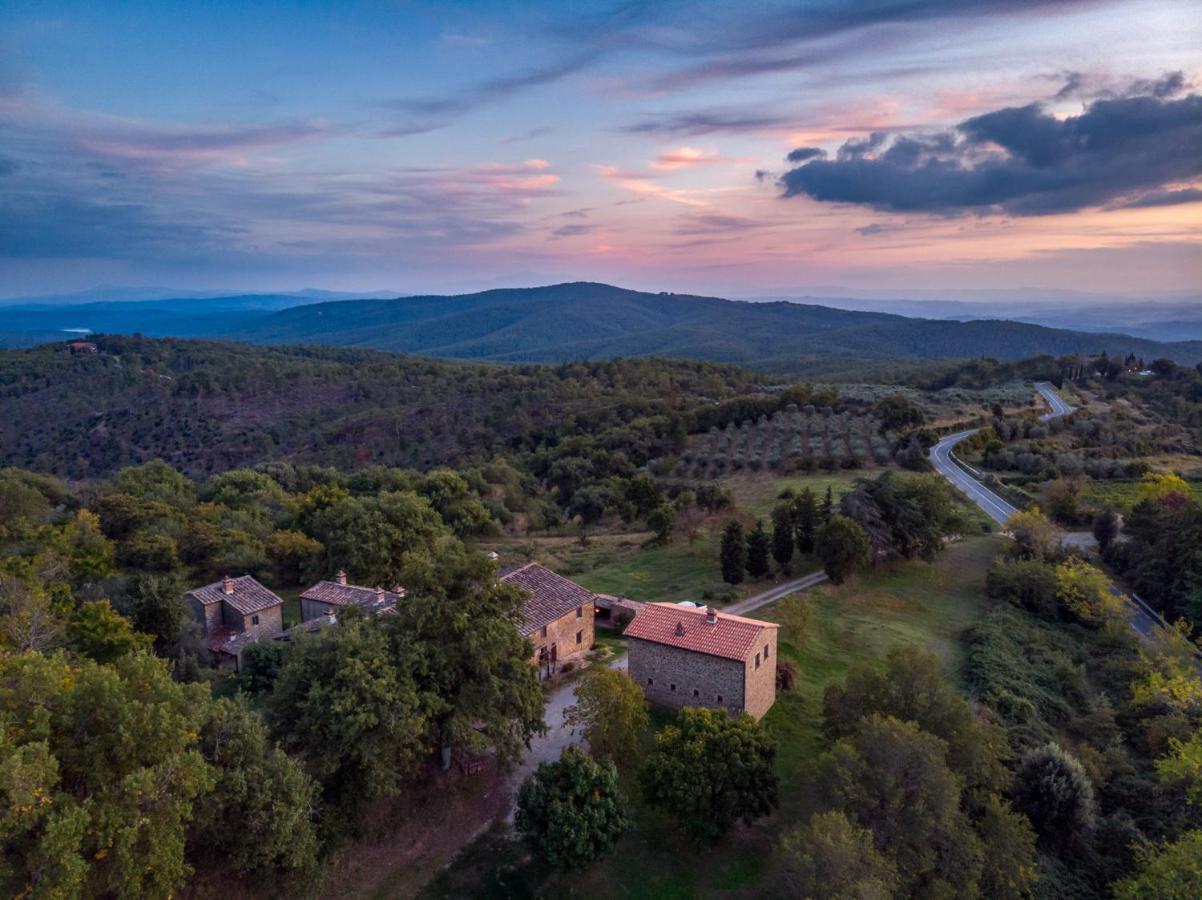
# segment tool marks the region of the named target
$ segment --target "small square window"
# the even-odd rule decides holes
[[[758,652],[755,657],[755,667],[756,669],[760,668],[761,662],[761,658]]]
[[[579,630],[576,634],[575,640],[576,644],[582,644],[582,636],[583,632]]]
[[[693,695],[695,698],[700,696],[699,695],[699,691],[698,689],[694,689],[693,691]]]
[[[654,683],[654,679],[649,677],[647,680],[647,684],[649,685],[653,685]]]
[[[258,615],[254,615],[253,617],[252,615],[252,625],[258,625],[260,621],[260,620]]]
[[[576,607],[576,618],[578,619],[582,618],[583,614],[583,607]]]
[[[670,691],[675,693],[676,689],[676,684],[671,682],[670,687]]]
[[[721,704],[725,701],[724,700],[722,695],[717,695],[717,703]]]

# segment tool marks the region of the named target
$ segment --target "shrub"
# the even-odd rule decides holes
[[[563,870],[578,869],[608,853],[629,825],[624,799],[618,788],[617,771],[611,762],[597,763],[575,747],[567,747],[557,762],[540,764],[535,772],[523,784],[519,792],[515,826],[540,856],[552,865]]]
[[[1016,774],[1015,801],[1017,808],[1026,813],[1044,843],[1063,849],[1082,841],[1095,825],[1097,813],[1093,786],[1078,760],[1054,742],[1026,753]]]

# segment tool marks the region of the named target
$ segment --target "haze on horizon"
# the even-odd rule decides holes
[[[1066,290],[1133,295],[1197,294],[1202,277],[1202,21],[1194,3],[1001,0],[773,3],[531,3],[149,4],[10,0],[0,11],[0,297],[77,291],[103,284],[205,290],[453,291],[573,279],[728,296],[765,296],[828,286],[899,296],[930,290]]]

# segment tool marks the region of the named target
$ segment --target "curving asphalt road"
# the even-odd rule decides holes
[[[944,437],[930,449],[929,458],[935,469],[977,505],[992,519],[999,524],[1003,524],[1018,511],[1015,507],[990,490],[966,471],[954,456],[953,451],[956,445],[976,433],[980,429],[971,429]]]
[[[998,524],[1003,524],[1019,510],[986,487],[971,474],[965,464],[956,459],[953,452],[956,445],[976,433],[980,429],[969,429],[945,437],[930,448],[929,458],[936,471],[947,479]],[[1131,594],[1131,626],[1141,637],[1150,638],[1163,621],[1138,595]],[[1071,413],[1076,409],[1064,400],[1049,382],[1037,382],[1033,385],[1050,407],[1050,411],[1039,417],[1045,421]],[[1111,589],[1117,596],[1122,594],[1113,585]]]
[[[1041,415],[1040,419],[1045,421],[1069,414],[1076,409],[1064,401],[1053,385],[1047,382],[1035,382],[1034,386],[1051,408],[1049,412]]]

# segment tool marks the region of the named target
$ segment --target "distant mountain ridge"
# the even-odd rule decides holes
[[[424,296],[387,300],[363,300],[310,304],[273,313],[226,337],[261,343],[306,343],[337,344],[450,358],[513,362],[560,362],[622,356],[675,356],[733,363],[779,370],[798,359],[836,355],[869,358],[955,358],[987,356],[1000,359],[1021,359],[1038,355],[1107,352],[1192,362],[1202,359],[1202,341],[1164,343],[1121,335],[1080,332],[1001,320],[959,321],[909,318],[887,313],[857,311],[789,302],[749,302],[680,294],[639,292],[596,283],[580,282],[525,289],[503,289],[458,296]]]
[[[1069,330],[1004,320],[929,319],[788,301],[751,302],[682,294],[639,292],[590,281],[529,288],[497,289],[470,294],[323,301],[291,294],[76,304],[68,306],[32,304],[0,308],[0,345],[18,346],[66,337],[69,329],[154,336],[219,338],[262,344],[315,344],[358,347],[464,360],[554,363],[618,357],[678,357],[734,363],[764,370],[787,371],[801,361],[835,356],[865,359],[990,357],[1005,360],[1079,353],[1135,354],[1149,360],[1163,356],[1188,364],[1202,359],[1202,341],[1164,343],[1137,336]]]

